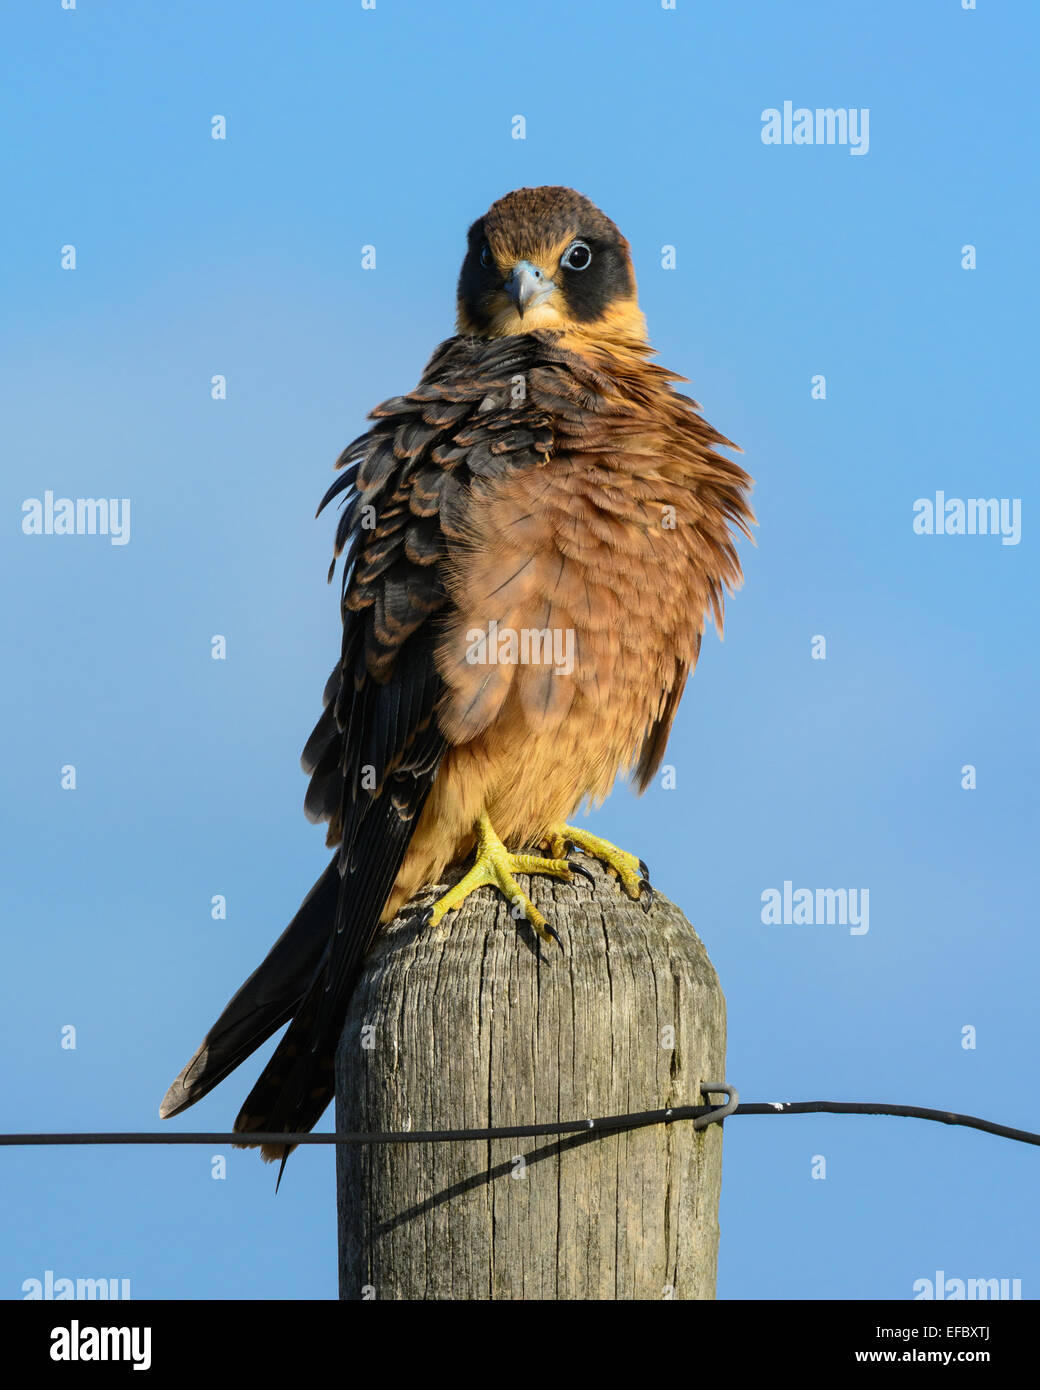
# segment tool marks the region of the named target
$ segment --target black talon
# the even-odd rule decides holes
[[[419,917],[419,926],[422,927],[427,926],[431,920],[433,915],[433,905],[431,905],[422,912]]]
[[[649,881],[650,877],[650,872],[644,860],[640,859],[639,862],[639,866],[644,879],[645,880]]]
[[[563,944],[560,936],[556,929],[546,922],[545,929],[554,939],[561,948]]]
[[[595,888],[596,884],[595,878],[587,868],[571,858],[566,861],[572,873],[582,874]]]
[[[648,880],[645,878],[639,882],[639,900],[644,912],[648,914],[652,907],[654,899],[654,891]],[[646,900],[644,903],[644,892],[646,895]]]

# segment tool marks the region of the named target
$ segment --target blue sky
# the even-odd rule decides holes
[[[1037,199],[1031,64],[1040,25],[1029,5],[763,3],[463,3],[150,3],[10,3],[3,14],[0,416],[4,681],[2,730],[5,964],[0,981],[0,1103],[7,1131],[156,1129],[158,1100],[222,1005],[278,934],[326,860],[320,833],[303,819],[299,757],[338,646],[337,600],[324,583],[334,522],[312,519],[336,456],[374,403],[412,387],[436,343],[449,334],[466,227],[494,198],[521,184],[568,183],[594,199],[628,235],[658,360],[688,376],[709,420],[744,448],[760,525],[721,643],[709,634],[670,745],[676,790],[618,791],[593,820],[600,833],[640,852],[705,940],[729,1001],[729,1079],[747,1100],[880,1100],[955,1108],[1036,1130],[1037,827],[1034,345]],[[1025,1298],[1040,1295],[1035,1150],[914,1120],[823,1117],[732,1120],[726,1127],[719,1296],[908,1298],[920,1277],[1020,1277]],[[0,1298],[44,1274],[130,1278],[135,1298],[335,1297],[334,1160],[330,1149],[299,1152],[276,1200],[271,1169],[240,1152],[214,1182],[208,1150],[3,1150]],[[22,534],[23,502],[55,496],[131,498],[131,540]],[[869,931],[763,923],[761,893],[784,885],[869,889]],[[869,109],[869,149],[762,144],[762,110],[794,106]],[[935,495],[1021,499],[1021,537],[915,535],[912,505]],[[268,1049],[178,1122],[184,1129],[228,1129]],[[212,634],[227,636],[228,660],[210,660]],[[362,245],[377,247],[377,270],[361,270]],[[213,375],[227,377],[227,400],[210,399]],[[227,895],[227,920],[209,917],[216,893]]]

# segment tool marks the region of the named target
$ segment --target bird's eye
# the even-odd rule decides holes
[[[592,259],[592,252],[588,245],[582,241],[574,241],[564,254],[561,260],[561,265],[566,268],[577,271],[582,271],[588,268]]]
[[[485,242],[481,247],[480,256],[480,263],[483,268],[488,269],[494,269],[495,265],[490,248],[489,244]]]

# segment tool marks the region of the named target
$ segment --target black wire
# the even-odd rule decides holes
[[[710,1115],[716,1107],[701,1104],[556,1123],[492,1128],[374,1133],[164,1133],[150,1132],[50,1134],[0,1134],[0,1146],[159,1144],[164,1145],[191,1144],[219,1145],[228,1144],[403,1144],[472,1141],[546,1136],[595,1131],[628,1130],[681,1120],[695,1120]],[[816,1113],[875,1115],[915,1118],[971,1128],[1032,1145],[1040,1145],[1040,1135],[956,1112],[902,1105],[815,1101],[783,1103],[740,1103],[731,1115],[790,1115]]]
[[[977,1117],[950,1111],[904,1105],[877,1103],[852,1103],[824,1101],[768,1104],[756,1103],[741,1103],[733,1113],[750,1115],[827,1113],[858,1115],[877,1115],[923,1119],[951,1125],[967,1127],[1028,1144],[1040,1145],[1040,1134],[1000,1124]]]

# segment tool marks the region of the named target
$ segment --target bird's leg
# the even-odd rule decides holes
[[[627,895],[634,900],[642,901],[647,912],[652,902],[652,892],[649,882],[649,871],[644,862],[634,855],[583,829],[565,824],[552,827],[545,842],[551,855],[558,859],[565,857],[568,843],[603,862],[609,869],[615,873]]]
[[[514,876],[518,874],[545,874],[567,881],[573,879],[573,867],[564,857],[547,859],[539,855],[510,853],[496,833],[486,813],[482,811],[476,824],[477,842],[475,863],[465,876],[431,907],[427,909],[426,922],[436,926],[446,913],[460,906],[470,893],[483,886],[497,887],[515,908],[519,908],[542,940],[559,939],[558,935],[521,890]]]

